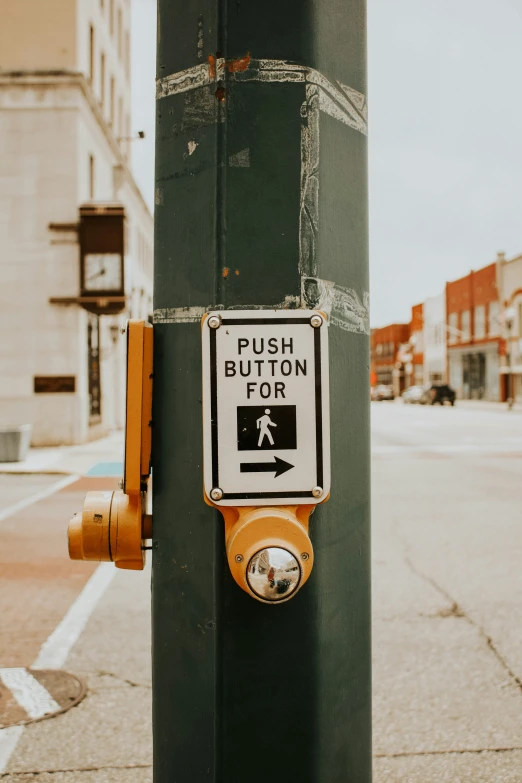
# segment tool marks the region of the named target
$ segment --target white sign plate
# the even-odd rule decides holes
[[[329,371],[328,358],[328,327],[323,314],[305,310],[225,311],[210,313],[202,321],[203,377],[204,484],[206,496],[219,506],[315,504],[324,501],[330,490]]]

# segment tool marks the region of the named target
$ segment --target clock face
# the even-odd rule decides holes
[[[120,255],[116,253],[105,253],[101,254],[92,253],[84,255],[84,290],[89,291],[121,291],[122,287],[122,260]]]

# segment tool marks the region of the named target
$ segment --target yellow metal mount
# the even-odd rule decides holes
[[[82,512],[74,515],[68,526],[69,556],[75,560],[112,561],[118,568],[140,570],[145,566],[143,541],[152,536],[152,516],[146,513],[148,480],[150,475],[152,399],[153,345],[153,327],[145,321],[129,321],[127,327],[127,387],[124,474],[122,491],[95,491],[87,493]]]

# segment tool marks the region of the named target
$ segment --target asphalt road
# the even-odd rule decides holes
[[[484,406],[420,407],[396,403],[372,403],[373,441],[374,783],[522,783],[522,413]],[[5,783],[37,780],[49,783],[145,783],[151,780],[150,573],[117,572],[67,658],[65,668],[85,678],[89,688],[86,699],[66,714],[28,726],[9,750],[0,731],[0,767]],[[81,479],[48,496],[56,475],[0,478],[6,494],[0,510],[4,599],[2,648],[6,659],[0,665],[27,666],[78,594],[95,565],[69,562],[65,548],[65,524],[85,493],[101,479]],[[28,507],[23,502],[36,494],[40,499]],[[13,608],[6,618],[5,606]]]
[[[373,489],[374,727],[375,783],[521,783],[522,771],[522,417],[519,413],[468,406],[442,407],[411,406],[398,403],[372,403]]]

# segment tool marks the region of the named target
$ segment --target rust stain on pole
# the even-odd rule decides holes
[[[227,61],[226,65],[227,69],[230,73],[242,72],[247,70],[251,59],[250,53],[247,53],[245,56]]]

